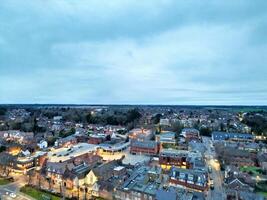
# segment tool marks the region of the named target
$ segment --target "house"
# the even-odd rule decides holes
[[[132,129],[129,133],[128,135],[131,141],[132,140],[142,140],[142,141],[146,140],[150,140],[153,136],[154,134],[152,130],[151,129],[135,128],[137,129]]]
[[[188,150],[191,151],[195,151],[200,152],[203,156],[205,153],[207,148],[206,147],[204,143],[195,141],[190,141],[188,144]]]
[[[225,184],[226,188],[228,188],[232,190],[248,190],[251,188],[246,184],[242,181],[242,180],[235,176],[231,176],[225,179]]]
[[[192,140],[199,141],[200,139],[200,134],[198,130],[194,128],[186,128],[182,129],[181,135],[184,137],[187,142],[194,141]]]
[[[263,170],[267,171],[267,153],[258,153],[257,157],[257,161],[259,165]]]
[[[13,167],[14,164],[16,159],[15,156],[10,154],[6,152],[2,152],[1,154],[0,152],[0,174],[3,176],[8,176],[11,171],[12,171]]]
[[[167,132],[164,132],[156,136],[156,141],[157,141],[161,144],[176,144],[175,134],[176,135],[174,132],[165,131]]]
[[[159,151],[159,144],[157,142],[148,140],[143,141],[133,140],[132,139],[130,146],[130,153],[133,154],[140,154],[153,155],[157,155]]]
[[[164,199],[173,200],[177,200],[177,196],[176,191],[168,191],[161,189],[162,190],[158,190],[156,193],[156,195],[155,200],[166,200]]]
[[[217,143],[215,146],[216,151],[219,158],[225,165],[244,166],[255,166],[256,164],[256,156],[248,151],[237,149],[233,147],[227,147],[222,144]]]
[[[86,175],[85,180],[85,184],[91,186],[92,186],[98,181],[104,181],[108,179],[113,176],[114,176],[114,168],[118,167],[119,165],[120,160],[114,160],[107,163],[103,163],[103,164],[95,168],[94,168]]]
[[[206,191],[208,188],[208,175],[207,173],[202,171],[189,169],[185,169],[174,167],[172,167],[170,171],[170,179],[169,181],[171,185],[177,185],[192,189],[198,190],[201,191]]]
[[[78,176],[71,170],[67,167],[66,168],[62,176],[63,181],[63,185],[65,189],[69,190],[73,190],[74,188],[78,188],[79,184]]]
[[[165,189],[161,188],[162,189],[157,190],[155,198],[155,200],[203,200],[206,198],[199,198],[199,195],[194,192],[189,192],[188,190],[171,186],[169,186],[169,187]]]
[[[188,151],[181,150],[167,149],[162,149],[159,155],[159,163],[163,169],[169,169],[173,166],[175,166],[183,168],[188,168],[190,167],[190,163],[188,161]]]
[[[37,167],[42,167],[46,164],[47,158],[47,152],[39,151],[35,152],[32,156],[34,159],[34,166]]]
[[[242,133],[235,133],[221,132],[215,131],[213,132],[212,133],[212,140],[215,141],[224,141],[228,140],[239,141],[245,141],[249,142],[254,140],[254,136],[252,134]]]
[[[65,162],[61,163],[47,162],[46,166],[44,166],[44,168],[45,176],[50,179],[53,184],[53,188],[56,189],[56,188],[60,188],[61,184],[64,179],[63,176],[65,172],[67,169],[70,170],[74,167],[74,165],[73,163],[69,163]]]
[[[31,155],[30,152],[26,151],[25,150],[26,154],[25,156],[23,153],[21,153],[15,156],[8,153],[4,152],[0,154],[0,167],[4,168],[4,171],[8,170],[10,172],[12,171],[18,173],[25,173],[29,170],[39,166],[42,166],[46,158],[47,153],[45,152],[36,152],[36,153]]]
[[[89,137],[88,143],[91,144],[99,144],[104,142],[105,140],[106,142],[106,137],[108,137],[104,134],[91,134]]]
[[[64,138],[61,138],[57,140],[56,139],[55,146],[58,147],[69,147],[78,143],[77,138],[73,135],[71,135]]]
[[[93,184],[91,189],[90,189],[92,196],[96,197],[100,197],[104,199],[111,200],[113,199],[113,194],[117,188],[121,186],[129,175],[128,174],[126,168],[123,166],[119,165],[117,165],[121,163],[116,162],[110,162],[107,167],[107,165],[105,165],[104,169],[100,169],[102,170],[109,171],[108,175],[105,175],[105,178],[100,178]]]
[[[147,200],[155,200],[156,193],[159,188],[166,184],[160,172],[160,168],[155,169],[151,169],[148,167],[142,166],[140,167],[135,169],[127,179],[121,186],[122,187],[117,187],[115,192],[114,193],[114,198],[117,200],[130,200],[134,199]]]
[[[113,192],[115,187],[114,186],[112,183],[105,181],[97,181],[93,186],[92,188],[91,195],[95,197],[99,197],[104,199],[107,200],[113,200]]]
[[[37,142],[37,146],[41,149],[45,149],[49,146],[48,145],[47,141],[43,140],[41,140],[38,144]]]
[[[171,119],[166,118],[164,119],[160,119],[160,123],[159,121],[160,126],[170,126],[171,125],[170,120]]]
[[[159,162],[160,166],[164,169],[169,169],[173,166],[175,166],[181,168],[187,168],[185,169],[193,168],[195,159],[197,158],[201,159],[202,155],[201,154],[196,152],[192,152],[184,150],[166,149],[162,149],[159,154]]]
[[[62,120],[64,118],[61,116],[54,116],[53,119],[54,122],[58,122]]]

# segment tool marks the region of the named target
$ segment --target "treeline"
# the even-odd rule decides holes
[[[20,121],[10,121],[6,122],[0,126],[0,131],[7,130],[18,130],[26,132],[32,132],[36,133],[45,132],[47,129],[44,127],[40,127],[37,125],[37,121],[36,118],[31,118],[33,119],[28,119],[22,122]]]
[[[249,113],[247,113],[244,117],[242,122],[250,127],[251,127],[251,131],[258,135],[263,135],[267,136],[267,114],[266,112],[262,112],[261,114],[253,112]]]
[[[53,117],[58,116],[63,116],[63,123],[68,121],[76,123],[101,124],[99,125],[118,125],[127,126],[127,128],[131,128],[137,124],[142,116],[141,112],[138,108],[130,109],[103,110],[101,111],[95,112],[91,110],[87,109],[59,109],[53,108],[51,109],[32,109],[27,111],[31,112],[29,117],[23,121],[13,121],[11,120],[6,122],[0,126],[0,130],[19,130],[27,132],[32,132],[36,133],[48,131],[46,127],[39,127],[37,122],[37,118],[47,117],[49,120],[53,120]],[[69,135],[69,132],[62,132],[61,135]]]
[[[6,113],[7,109],[3,107],[0,107],[0,116],[4,116]]]
[[[86,122],[90,124],[99,124],[108,125],[106,124],[113,125],[126,125],[130,123],[133,123],[139,120],[142,116],[138,109],[131,109],[126,112],[122,111],[116,111],[109,113],[100,114],[96,114],[88,113],[86,116]]]
[[[97,124],[108,125],[106,124],[113,125],[126,125],[130,123],[133,123],[139,120],[142,116],[141,112],[136,108],[128,110],[123,109],[109,110],[103,110],[99,112],[90,112],[93,110],[83,109],[50,109],[41,111],[41,115],[47,117],[51,119],[55,116],[61,116],[63,117],[63,121],[71,121],[77,123],[82,123]]]

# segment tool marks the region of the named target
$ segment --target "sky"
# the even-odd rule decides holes
[[[267,105],[267,1],[215,0],[101,0],[0,0],[0,103],[24,103],[95,104],[162,104],[185,105]]]

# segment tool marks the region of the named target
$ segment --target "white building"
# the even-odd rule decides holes
[[[37,145],[40,149],[44,149],[48,147],[48,145],[47,141],[43,140],[41,140]]]

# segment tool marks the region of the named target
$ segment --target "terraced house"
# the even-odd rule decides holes
[[[180,168],[172,167],[170,171],[170,181],[169,179],[170,184],[174,185],[178,185],[183,186],[187,188],[193,189],[199,191],[204,191],[208,189],[208,174],[205,172],[197,170],[185,169]]]

